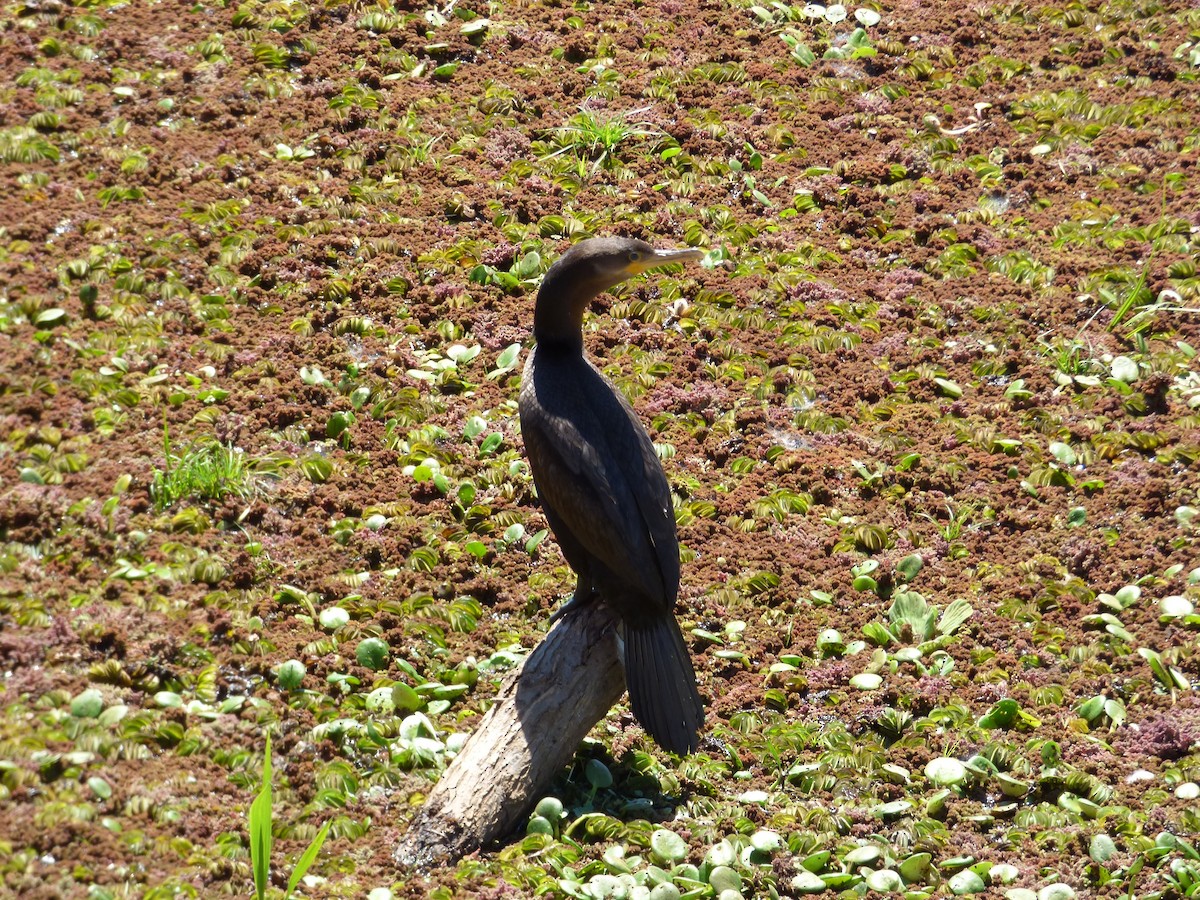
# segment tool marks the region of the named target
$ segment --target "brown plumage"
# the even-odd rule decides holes
[[[595,296],[629,277],[652,268],[703,256],[699,250],[658,251],[642,241],[623,238],[594,238],[575,245],[550,267],[540,289],[535,308],[534,333],[537,343],[526,364],[520,395],[520,419],[527,454],[547,519],[568,563],[579,577],[572,603],[599,599],[609,604],[622,618],[626,680],[635,717],[661,746],[680,754],[695,751],[705,712],[696,689],[694,670],[673,611],[679,588],[679,556],[670,488],[649,437],[627,400],[583,354],[582,316]]]

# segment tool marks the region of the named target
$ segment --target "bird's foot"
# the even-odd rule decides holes
[[[581,609],[598,596],[594,590],[583,591],[578,589],[572,595],[570,599],[563,603],[552,615],[548,621],[551,626],[562,617]]]

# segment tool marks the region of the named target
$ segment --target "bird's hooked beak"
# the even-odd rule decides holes
[[[629,266],[629,273],[633,275],[674,263],[700,260],[705,256],[706,251],[694,248],[655,250],[651,253],[631,262]]]

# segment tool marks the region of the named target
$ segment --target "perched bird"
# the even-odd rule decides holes
[[[572,603],[598,601],[608,603],[622,619],[625,675],[634,715],[660,746],[680,754],[695,751],[704,715],[689,654],[673,612],[680,581],[679,556],[671,492],[651,440],[627,400],[584,355],[581,322],[594,297],[631,276],[668,264],[701,258],[702,250],[656,250],[644,241],[622,238],[593,238],[574,245],[548,269],[536,299],[533,333],[537,343],[525,366],[519,400],[522,433],[533,476],[548,521],[566,559],[579,578]]]

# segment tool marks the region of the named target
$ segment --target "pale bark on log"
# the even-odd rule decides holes
[[[616,638],[617,616],[603,602],[591,602],[567,609],[519,669],[504,682],[494,703],[436,785],[394,852],[396,862],[407,867],[422,867],[437,862],[453,861],[511,832],[548,787],[552,778],[566,766],[586,735],[621,695],[626,686]]]

